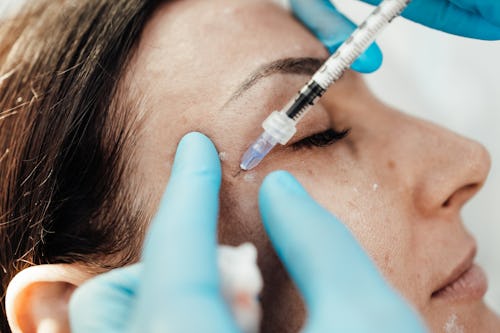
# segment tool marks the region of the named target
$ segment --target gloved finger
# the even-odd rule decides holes
[[[122,333],[126,331],[128,320],[133,310],[133,306],[139,281],[140,266],[138,264],[128,267],[111,271],[90,280],[75,290],[71,298],[69,305],[69,312],[71,332],[76,333],[86,333],[90,332],[99,333]]]
[[[411,20],[429,27],[449,33],[466,37],[487,40],[500,40],[500,2],[496,1],[483,2],[472,0],[413,0],[401,15]],[[379,4],[382,0],[361,0],[374,5]]]
[[[290,0],[291,6],[295,14],[318,39],[326,46],[330,53],[334,53],[356,28],[356,25],[337,10],[329,0]],[[382,65],[382,53],[378,47],[374,42],[364,54],[360,56],[352,66],[352,69],[364,73],[370,73],[375,71]]]
[[[158,212],[148,233],[143,254],[144,271],[140,288],[137,321],[137,329],[148,327],[154,329],[159,327],[168,328],[174,332],[227,332],[233,330],[235,326],[220,292],[216,255],[217,243],[216,232],[218,213],[218,198],[221,181],[221,167],[219,157],[213,143],[205,136],[199,133],[190,133],[181,140],[178,147],[169,183]],[[196,313],[196,320],[191,319]]]
[[[470,12],[476,13],[485,18],[494,24],[500,27],[500,2],[496,1],[472,0],[447,0],[458,6]]]
[[[449,0],[450,2],[463,9],[484,18],[496,26],[500,28],[500,2],[496,1],[472,0]]]
[[[266,230],[278,254],[303,296],[310,316],[308,328],[313,332],[398,332],[387,328],[389,322],[392,328],[397,324],[394,318],[394,309],[405,309],[405,303],[384,280],[373,263],[346,227],[337,219],[314,201],[291,175],[283,171],[273,173],[265,179],[259,194],[259,204]],[[409,307],[407,313],[396,312],[409,323],[420,323]],[[406,332],[411,330],[402,329]]]
[[[283,261],[297,285],[304,295],[306,302],[312,305],[316,299],[321,299],[325,294],[325,290],[341,294],[339,300],[352,293],[368,288],[373,287],[374,281],[382,285],[383,281],[374,265],[364,252],[346,227],[337,219],[313,200],[296,180],[289,173],[278,171],[267,176],[262,185],[259,195],[259,204],[265,228],[280,257]]]

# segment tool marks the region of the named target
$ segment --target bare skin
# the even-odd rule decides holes
[[[223,154],[223,180],[219,237],[222,243],[233,244],[251,240],[259,249],[259,264],[265,277],[263,332],[297,332],[304,322],[306,312],[298,294],[274,254],[262,227],[257,204],[257,192],[263,177],[273,170],[284,169],[295,175],[316,200],[337,216],[349,227],[391,284],[416,307],[433,332],[442,332],[455,317],[454,325],[465,332],[491,332],[500,329],[500,321],[485,305],[482,299],[485,290],[461,298],[437,297],[435,293],[463,261],[473,256],[477,244],[463,226],[460,216],[461,207],[482,187],[490,167],[489,155],[481,145],[429,123],[413,118],[379,102],[366,87],[360,75],[350,72],[328,93],[302,123],[294,142],[332,127],[337,130],[352,129],[348,137],[325,147],[298,148],[291,145],[277,149],[252,173],[239,172],[239,160],[247,145],[259,135],[261,122],[272,111],[280,108],[304,84],[315,65],[329,55],[322,45],[285,11],[265,0],[183,0],[164,5],[148,23],[127,79],[131,89],[144,94],[145,129],[136,158],[139,163],[137,181],[141,187],[140,195],[151,196],[149,211],[154,212],[168,180],[168,173],[177,143],[185,133],[196,130],[207,134]],[[261,79],[244,91],[239,86],[264,65],[286,58],[296,58],[295,67],[285,66],[289,73],[275,73]]]

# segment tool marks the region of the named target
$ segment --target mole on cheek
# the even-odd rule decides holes
[[[394,161],[393,160],[389,160],[387,164],[388,168],[392,170],[395,169],[396,165]]]

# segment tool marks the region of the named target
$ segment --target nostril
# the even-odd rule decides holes
[[[490,155],[484,147],[477,143],[458,136],[451,136],[446,139],[446,144],[436,141],[435,147],[428,148],[429,154],[421,164],[422,169],[417,169],[419,173],[415,175],[415,183],[411,185],[413,189],[413,198],[416,209],[424,216],[437,213],[452,214],[459,212],[463,205],[477,193],[484,183],[490,170],[491,160]],[[443,138],[435,136],[441,140],[445,142]],[[419,153],[426,154],[424,151]]]
[[[447,200],[443,202],[442,207],[444,208],[448,208],[452,206],[453,205],[461,206],[471,198],[480,188],[480,184],[474,183],[476,184],[469,184],[462,187],[453,193]]]

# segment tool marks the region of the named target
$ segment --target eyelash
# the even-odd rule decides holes
[[[292,147],[297,150],[305,148],[322,147],[326,147],[331,145],[347,137],[350,132],[350,128],[339,132],[333,129],[326,129],[328,130],[318,133],[314,134],[299,141],[294,143]]]

